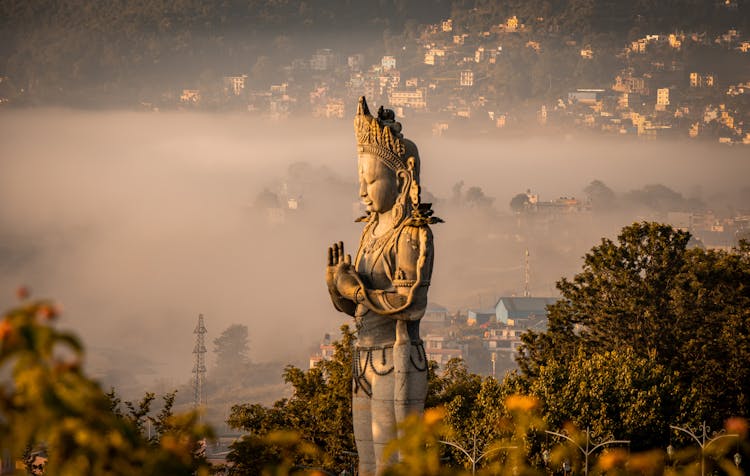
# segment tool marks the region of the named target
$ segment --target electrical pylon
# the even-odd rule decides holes
[[[193,351],[195,364],[193,369],[194,377],[194,407],[198,408],[206,404],[205,386],[206,380],[206,359],[205,336],[207,331],[204,325],[204,319],[202,314],[199,314],[198,323],[194,331],[196,335],[196,343]]]

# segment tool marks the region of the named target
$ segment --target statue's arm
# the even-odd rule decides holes
[[[362,305],[375,313],[402,320],[416,320],[422,317],[427,304],[427,293],[432,272],[433,256],[432,234],[429,227],[425,226],[407,226],[401,233],[396,243],[392,285],[391,289],[384,290],[367,288],[351,269],[350,277],[341,277],[337,279],[337,292],[354,303]]]

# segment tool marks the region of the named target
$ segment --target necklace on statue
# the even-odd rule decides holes
[[[381,235],[376,237],[374,234],[374,228],[373,226],[372,231],[368,231],[365,235],[367,240],[363,246],[363,250],[365,254],[370,254],[380,249],[390,240],[394,233],[395,229],[391,228]]]

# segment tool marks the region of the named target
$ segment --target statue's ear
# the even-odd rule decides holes
[[[411,178],[411,174],[409,171],[401,170],[397,174],[398,186],[399,190],[399,194],[403,194],[407,193],[409,187],[410,187]]]
[[[410,156],[407,160],[408,173],[409,177],[409,188],[408,192],[414,207],[418,207],[420,200],[420,187],[415,178],[414,173],[415,167],[416,165],[414,156]]]

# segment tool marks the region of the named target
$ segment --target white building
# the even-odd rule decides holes
[[[425,91],[422,87],[417,89],[400,91],[396,90],[392,91],[389,96],[389,102],[391,106],[399,106],[408,107],[414,109],[425,109],[427,106]]]
[[[237,96],[241,95],[245,88],[246,83],[247,75],[243,74],[244,75],[232,76],[225,76],[223,80],[227,93],[232,95]]]
[[[388,71],[396,68],[396,58],[393,56],[383,56],[381,60],[381,64],[382,68],[384,71]]]
[[[319,352],[309,358],[309,368],[314,368],[317,363],[324,360],[328,360],[332,359],[335,353],[335,348],[332,342],[330,334],[326,333],[323,340],[320,345]]]
[[[666,110],[670,103],[669,99],[670,93],[670,88],[657,88],[656,110],[661,111]]]

